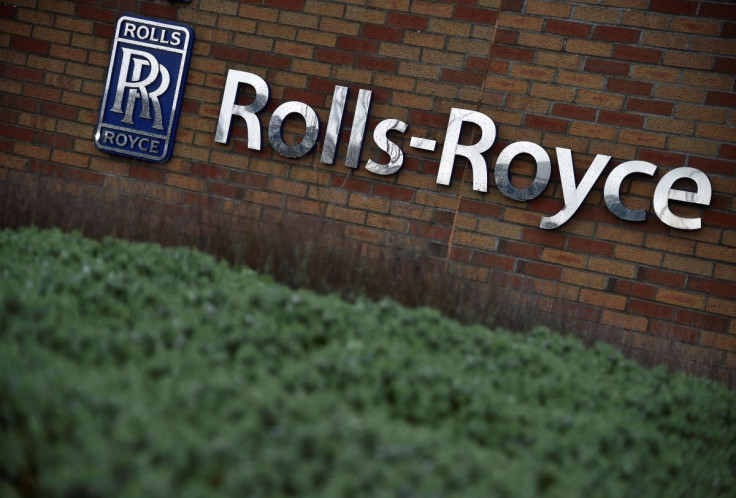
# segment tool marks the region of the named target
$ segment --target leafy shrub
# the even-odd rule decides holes
[[[567,496],[728,496],[736,486],[736,395],[713,381],[642,368],[605,344],[586,350],[578,340],[538,328],[525,335],[462,325],[428,309],[407,310],[391,301],[346,303],[336,297],[291,290],[247,269],[233,269],[191,249],[169,249],[108,239],[98,243],[74,234],[28,229],[0,232],[0,477],[0,495],[84,497],[109,496]]]

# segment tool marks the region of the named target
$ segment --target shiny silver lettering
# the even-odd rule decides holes
[[[610,212],[621,219],[629,221],[645,221],[646,217],[646,210],[633,210],[626,207],[620,199],[620,192],[621,186],[625,178],[632,174],[644,174],[650,176],[654,175],[657,168],[654,164],[644,161],[635,160],[622,163],[615,168],[609,175],[604,186],[604,200]]]
[[[551,217],[542,217],[540,227],[544,229],[555,229],[567,222],[580,207],[612,157],[604,155],[597,155],[583,177],[579,185],[576,185],[575,175],[571,150],[564,148],[556,148],[557,157],[564,202],[563,209]]]
[[[487,192],[487,164],[482,155],[493,145],[496,137],[496,126],[492,119],[484,114],[474,111],[456,108],[452,108],[450,115],[436,183],[449,186],[451,180],[455,157],[459,155],[468,159],[471,163],[473,175],[473,189],[482,192]],[[463,145],[459,143],[463,122],[469,122],[478,125],[481,130],[481,137],[475,145]]]
[[[521,201],[525,201],[533,199],[539,196],[546,188],[549,182],[551,174],[551,162],[549,157],[542,147],[531,142],[522,141],[510,144],[501,152],[496,162],[495,169],[495,179],[497,186],[503,195],[515,200]],[[512,185],[509,176],[510,165],[514,158],[521,154],[528,154],[532,156],[536,163],[536,174],[534,179],[530,185],[522,190]]]
[[[337,149],[337,143],[342,122],[346,100],[348,93],[348,88],[343,86],[336,86],[334,92],[329,116],[323,144],[321,157],[320,161],[324,164],[333,165]]]
[[[261,134],[260,123],[256,113],[260,112],[267,104],[269,97],[268,85],[262,78],[255,74],[231,69],[228,73],[216,131],[215,142],[226,144],[229,140],[232,115],[242,116],[246,123],[248,142],[248,148],[261,151]],[[237,98],[239,84],[247,84],[255,89],[255,98],[253,102],[246,106],[234,104]]]
[[[395,173],[400,169],[403,164],[403,153],[400,147],[388,139],[387,135],[390,130],[396,130],[402,133],[406,131],[408,125],[401,121],[393,119],[387,119],[380,122],[376,127],[373,135],[375,143],[381,150],[389,155],[389,162],[386,164],[381,164],[369,159],[365,169],[375,174],[387,176]]]
[[[291,101],[283,104],[276,109],[271,118],[268,131],[270,143],[277,152],[285,157],[296,158],[302,157],[308,153],[315,145],[319,131],[319,125],[318,116],[312,108],[304,103]],[[291,114],[298,114],[305,120],[305,134],[301,142],[296,145],[290,146],[285,143],[282,137],[282,128],[284,120]]]
[[[669,208],[669,200],[675,200],[681,202],[708,206],[710,204],[712,193],[712,188],[709,180],[703,172],[690,167],[682,167],[673,170],[664,175],[656,187],[653,200],[654,209],[656,214],[661,221],[672,228],[687,230],[701,229],[701,218],[687,218],[675,215]],[[675,182],[682,179],[688,179],[694,181],[697,188],[695,192],[690,192],[672,188]]]
[[[371,103],[372,91],[360,89],[359,92],[350,136],[345,164],[348,167],[354,169],[358,167],[364,139],[365,129]]]

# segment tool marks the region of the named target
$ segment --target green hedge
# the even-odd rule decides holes
[[[109,240],[97,242],[55,231],[0,231],[0,496],[86,497],[467,496],[614,496],[731,496],[736,486],[736,395],[713,381],[641,368],[604,344],[587,351],[578,341],[538,329],[526,334],[463,326],[427,309],[407,310],[389,301],[346,303],[334,297],[290,290],[246,269],[234,269],[196,251]]]

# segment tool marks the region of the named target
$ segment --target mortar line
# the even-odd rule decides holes
[[[463,167],[463,172],[460,185],[459,193],[454,215],[446,253],[443,272],[447,274],[452,250],[454,245],[453,241],[456,230],[461,201],[462,201],[466,175],[468,169],[467,160]],[[486,86],[486,80],[489,73],[493,46],[494,46],[499,23],[502,13],[502,8],[503,2],[501,2],[498,8],[498,14],[493,27],[493,31],[488,50],[484,72],[483,81],[481,85],[479,98],[475,107],[476,112],[481,110],[483,96]],[[471,142],[475,142],[476,128],[474,126],[471,136]]]

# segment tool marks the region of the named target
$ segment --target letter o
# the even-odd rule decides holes
[[[276,109],[271,118],[268,131],[270,143],[275,150],[284,157],[297,158],[304,156],[313,148],[316,143],[319,130],[319,122],[318,117],[313,109],[306,104],[294,101],[290,101],[283,104]],[[292,146],[287,145],[283,140],[282,135],[282,128],[284,120],[291,114],[299,114],[304,119],[306,126],[305,135],[300,143]]]
[[[539,196],[546,188],[549,182],[551,174],[551,161],[548,155],[542,147],[531,142],[522,141],[510,144],[500,153],[496,162],[494,175],[497,186],[502,194],[512,199],[519,201],[524,201],[533,199]],[[531,185],[523,189],[519,189],[513,186],[509,177],[509,170],[510,164],[516,156],[525,153],[531,155],[534,159],[536,163],[536,175]]]

